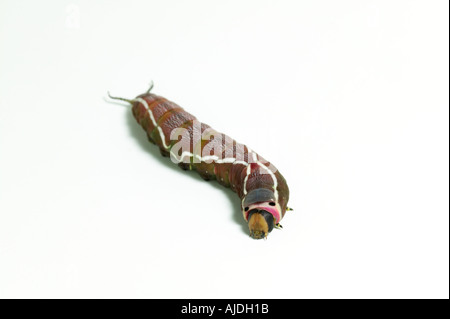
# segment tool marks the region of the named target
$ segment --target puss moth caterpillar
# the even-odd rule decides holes
[[[170,158],[184,170],[194,170],[205,180],[216,179],[221,185],[231,188],[240,198],[243,217],[247,221],[251,237],[257,239],[265,238],[275,228],[281,228],[280,222],[287,210],[292,210],[286,206],[289,198],[289,190],[285,179],[275,167],[255,152],[246,146],[237,142],[224,134],[217,132],[208,125],[200,122],[195,117],[173,102],[150,92],[153,87],[153,83],[146,92],[133,99],[114,97],[108,94],[111,99],[124,101],[131,104],[133,114],[136,120],[146,132],[150,142],[158,146],[162,155]]]

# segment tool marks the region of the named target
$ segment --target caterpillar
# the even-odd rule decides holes
[[[250,236],[255,239],[266,239],[269,233],[275,228],[282,228],[280,222],[287,210],[293,210],[288,208],[289,190],[285,179],[273,165],[251,149],[244,145],[237,142],[226,135],[216,131],[206,124],[199,122],[195,117],[173,102],[152,93],[153,82],[147,91],[133,99],[129,99],[108,95],[111,99],[123,101],[131,104],[133,115],[137,122],[146,132],[149,141],[159,147],[162,156],[168,157],[184,170],[195,170],[205,181],[214,179],[223,186],[231,188],[240,198],[243,217],[248,224]]]

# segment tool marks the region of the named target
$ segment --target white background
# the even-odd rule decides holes
[[[448,1],[75,1],[0,1],[0,297],[35,297],[242,298],[448,298],[449,294],[449,126]],[[147,142],[144,131],[135,123],[128,107],[105,102],[106,92],[130,98],[144,92],[152,79],[155,83],[154,92],[175,101],[204,122],[246,144],[274,163],[288,181],[291,194],[290,205],[296,210],[285,215],[283,231],[274,230],[266,241],[250,240],[240,212],[237,195],[213,182],[206,183],[192,172],[183,172]]]

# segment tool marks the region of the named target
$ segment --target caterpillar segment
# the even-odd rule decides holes
[[[288,209],[287,204],[289,197],[289,190],[285,179],[274,166],[248,147],[235,141],[226,135],[216,131],[207,124],[199,122],[196,117],[186,111],[175,103],[152,93],[153,83],[146,93],[140,95],[133,99],[126,99],[112,96],[108,94],[111,99],[120,100],[131,104],[133,115],[138,123],[146,132],[149,141],[159,147],[161,154],[169,158],[184,170],[194,170],[205,180],[215,180],[223,186],[228,187],[238,195],[241,200],[241,207],[243,218],[247,221],[250,235],[254,239],[265,239],[274,228],[281,229],[280,222]]]

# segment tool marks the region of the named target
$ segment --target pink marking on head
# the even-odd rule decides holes
[[[245,217],[248,222],[248,215],[251,210],[255,209],[263,210],[267,211],[272,214],[275,220],[275,224],[277,224],[280,222],[281,218],[280,212],[275,208],[277,207],[269,206],[257,206],[257,203],[256,205],[252,205],[251,209],[250,208],[248,212],[247,210]]]

